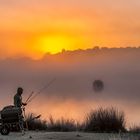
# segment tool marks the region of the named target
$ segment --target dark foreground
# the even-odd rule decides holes
[[[27,133],[23,136],[19,133],[11,133],[7,136],[4,136],[0,135],[0,140],[27,140],[31,139],[36,140],[140,140],[140,135],[138,134],[134,135],[130,134],[124,134],[120,136],[121,135],[113,134],[101,134],[89,133],[73,132],[25,132]]]

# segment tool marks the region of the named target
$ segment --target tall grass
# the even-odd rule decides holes
[[[140,135],[140,125],[134,125],[129,128],[129,132],[134,133],[139,133]]]
[[[76,121],[72,119],[65,119],[63,118],[55,120],[51,115],[47,124],[47,130],[50,131],[59,131],[63,132],[76,131],[77,127]]]
[[[119,111],[118,109],[112,107],[110,108],[101,108],[94,110],[87,114],[83,123],[81,124],[72,119],[65,119],[63,118],[59,119],[55,119],[51,116],[48,121],[43,121],[39,119],[38,120],[34,120],[34,115],[32,114],[28,115],[27,123],[28,123],[29,130],[36,130],[36,129],[40,130],[55,131],[66,132],[79,130],[78,131],[98,132],[100,133],[105,132],[110,132],[108,133],[115,132],[125,132],[126,130],[125,123],[126,125],[125,119],[125,115],[123,111]],[[134,128],[133,129],[134,131]]]
[[[43,120],[39,119],[35,119],[34,120],[35,116],[34,114],[28,114],[27,119],[25,123],[25,127],[27,127],[26,124],[27,121],[28,129],[31,130],[47,130],[47,122]]]
[[[112,107],[110,108],[100,108],[96,110],[92,110],[89,114],[87,114],[84,124],[84,129],[85,131],[102,132],[120,132],[120,131],[124,132],[125,130],[125,115],[123,111],[119,111],[118,109]]]
[[[75,121],[72,119],[65,119],[63,118],[55,120],[52,116],[51,116],[48,121],[44,121],[40,119],[35,119],[34,120],[35,116],[34,114],[30,114],[27,116],[27,120],[26,120],[28,125],[28,129],[31,130],[43,130],[52,131],[67,132],[72,131],[76,131],[77,127],[76,121]],[[25,122],[25,126],[26,128],[26,124]]]

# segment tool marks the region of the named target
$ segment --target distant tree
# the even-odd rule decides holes
[[[98,46],[94,46],[93,49],[96,50],[100,50],[100,47]]]
[[[100,92],[104,89],[104,85],[103,81],[99,80],[95,80],[93,83],[93,90],[96,92]]]
[[[66,51],[63,47],[62,52],[63,53],[67,52]]]

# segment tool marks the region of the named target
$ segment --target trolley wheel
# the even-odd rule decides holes
[[[0,133],[3,135],[8,135],[10,132],[10,130],[8,126],[5,125],[1,127]]]

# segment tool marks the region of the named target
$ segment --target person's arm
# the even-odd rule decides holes
[[[22,101],[22,95],[20,99],[21,99],[21,106],[26,106],[27,104],[23,102]]]

